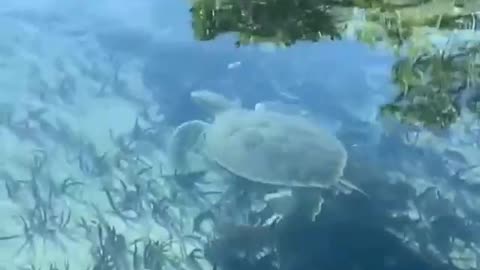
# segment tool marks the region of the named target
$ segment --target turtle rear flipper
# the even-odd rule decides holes
[[[344,179],[339,179],[335,187],[336,188],[341,192],[345,193],[349,193],[353,191],[359,192],[361,194],[368,198],[370,198],[370,196],[364,191],[363,190],[352,183],[351,182]]]
[[[175,172],[179,172],[183,173],[192,171],[194,165],[190,157],[195,150],[202,144],[203,140],[203,135],[206,128],[208,124],[202,121],[198,120],[194,120],[192,121],[186,122],[177,127],[173,132],[170,138],[168,145],[168,156],[171,167]]]

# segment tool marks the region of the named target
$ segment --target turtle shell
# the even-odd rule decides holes
[[[329,187],[336,183],[342,176],[347,157],[346,151],[342,143],[332,134],[306,119],[299,116],[293,116],[271,111],[256,111],[241,109],[232,109],[216,115],[214,122],[205,130],[205,153],[209,159],[214,161],[224,168],[236,175],[252,181],[267,184],[303,187]]]

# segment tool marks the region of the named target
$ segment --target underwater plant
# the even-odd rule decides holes
[[[97,239],[93,245],[92,255],[94,260],[92,270],[160,270],[173,268],[176,269],[181,269],[183,259],[175,255],[172,251],[172,247],[173,239],[171,238],[162,241],[158,240],[153,240],[147,237],[136,240],[129,244],[124,235],[118,233],[114,227],[105,224],[97,226]]]
[[[22,233],[0,237],[0,241],[23,238],[24,242],[16,252],[15,256],[19,255],[25,248],[30,249],[33,253],[36,249],[36,238],[40,238],[44,246],[46,241],[50,241],[57,245],[63,250],[66,248],[59,238],[59,234],[69,237],[68,226],[71,220],[71,211],[67,208],[58,208],[54,201],[56,195],[65,194],[69,186],[78,184],[75,182],[71,182],[67,179],[61,183],[59,189],[53,186],[51,181],[46,191],[43,184],[45,177],[43,173],[47,159],[46,151],[38,150],[33,153],[32,163],[29,165],[30,171],[31,179],[27,180],[17,180],[9,179],[5,182],[8,198],[13,199],[17,198],[16,193],[25,188],[30,192],[29,194],[33,200],[33,205],[27,207],[24,214],[19,215],[18,218],[22,226]]]
[[[59,245],[64,250],[66,248],[58,237],[60,232],[61,233],[68,236],[67,227],[69,225],[71,217],[71,212],[62,212],[59,214],[55,213],[52,209],[42,205],[38,205],[27,211],[26,217],[22,216],[18,217],[22,224],[22,233],[13,235],[0,237],[1,241],[20,238],[24,238],[24,242],[16,252],[15,256],[19,255],[25,248],[27,248],[34,253],[36,246],[36,236],[41,239],[44,246],[47,240]]]
[[[135,270],[141,270],[145,269],[158,270],[164,269],[168,264],[174,265],[178,264],[173,258],[168,255],[171,248],[172,240],[170,239],[166,241],[155,241],[148,239],[144,244],[143,253],[140,257],[139,251],[136,244],[135,246],[134,257],[135,258],[134,262]]]
[[[94,262],[92,270],[129,270],[128,255],[128,248],[127,243],[125,238],[122,234],[118,234],[115,228],[111,226],[106,226],[98,225],[97,229],[98,235],[98,242],[96,247],[94,247],[93,254]]]
[[[121,186],[122,186],[121,190],[113,192],[106,188],[103,189],[107,197],[109,203],[114,213],[120,217],[124,220],[134,220],[144,216],[148,209],[148,199],[146,192],[140,184],[135,184],[133,189],[130,189],[124,181],[120,180]],[[135,213],[135,217],[130,217],[125,214],[126,210]]]

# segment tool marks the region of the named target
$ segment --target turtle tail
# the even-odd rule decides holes
[[[360,188],[355,185],[349,181],[345,179],[341,178],[343,179],[339,179],[339,180],[336,187],[342,192],[349,193],[352,191],[355,191],[363,195],[367,198],[370,198],[370,196],[364,191]]]

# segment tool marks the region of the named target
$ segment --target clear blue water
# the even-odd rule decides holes
[[[399,87],[392,82],[392,67],[399,59],[388,50],[375,48],[353,41],[300,42],[288,48],[276,48],[268,44],[235,47],[235,33],[223,35],[211,41],[196,41],[193,35],[188,1],[45,1],[6,1],[0,8],[0,152],[1,211],[0,241],[0,269],[40,269],[26,267],[34,265],[43,269],[69,261],[71,269],[211,269],[342,269],[356,265],[362,269],[443,269],[429,266],[450,256],[450,268],[458,253],[476,262],[478,238],[478,173],[475,166],[479,160],[477,120],[468,114],[449,127],[440,131],[406,125],[380,115],[380,108],[394,99]],[[348,158],[343,177],[362,189],[369,196],[322,194],[325,202],[315,220],[305,219],[318,204],[318,190],[293,190],[293,195],[284,197],[282,188],[267,186],[231,176],[202,171],[176,175],[168,164],[169,137],[178,125],[191,120],[211,121],[211,116],[191,100],[190,93],[197,90],[208,90],[239,101],[243,107],[253,110],[258,103],[288,104],[291,115],[306,110],[310,119],[336,136],[346,147]],[[211,243],[198,222],[209,221],[210,212],[214,213],[218,239]],[[142,251],[152,247],[146,239],[165,244],[149,257]],[[101,261],[103,252],[112,252],[111,265]],[[278,226],[265,225],[278,215],[284,215]],[[102,236],[115,234],[107,226],[113,226],[121,236],[112,240]],[[437,250],[431,254],[424,249],[430,242]],[[279,201],[265,199],[266,194],[280,197]],[[247,247],[253,250],[250,257],[242,253]],[[206,259],[195,259],[195,249]],[[139,257],[145,263],[134,264]],[[153,267],[155,260],[163,266]],[[97,224],[104,229],[99,235]],[[173,239],[173,248],[166,244]]]

